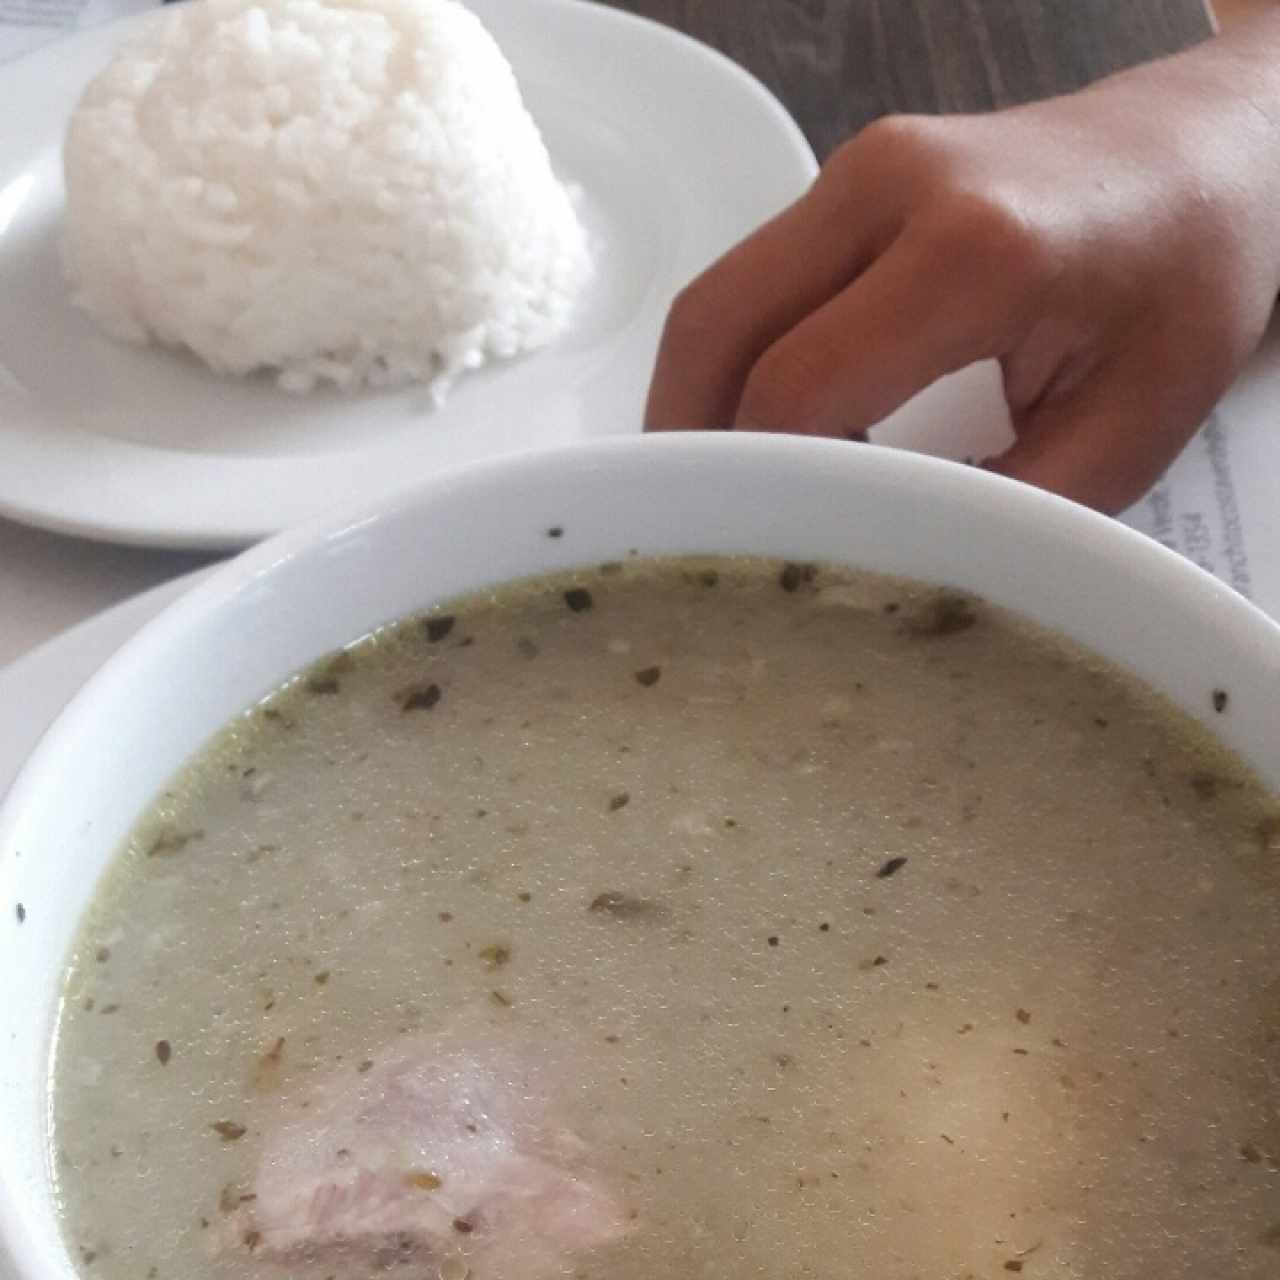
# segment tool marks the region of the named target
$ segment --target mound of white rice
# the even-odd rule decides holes
[[[90,85],[70,122],[64,153],[67,199],[66,262],[77,302],[118,338],[186,347],[220,372],[278,371],[281,386],[300,391],[326,380],[345,388],[424,381],[439,399],[459,371],[544,345],[564,329],[589,269],[585,235],[501,51],[476,17],[453,0],[195,0],[167,10]]]

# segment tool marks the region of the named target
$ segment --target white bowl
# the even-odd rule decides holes
[[[91,681],[50,730],[0,812],[0,1267],[32,1280],[74,1275],[55,1220],[47,1158],[47,1054],[64,957],[99,876],[144,808],[188,757],[231,717],[312,660],[376,627],[449,596],[522,576],[644,553],[750,553],[851,564],[971,590],[1059,630],[1142,677],[1202,721],[1280,789],[1280,628],[1214,579],[1139,534],[1064,501],[959,465],[885,449],[783,437],[676,435],[623,440],[483,464],[438,477],[392,508],[283,535],[235,561],[152,623]],[[1213,709],[1215,689],[1231,693],[1224,713]]]

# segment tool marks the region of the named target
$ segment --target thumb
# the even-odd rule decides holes
[[[1016,441],[1006,453],[986,464],[990,470],[1053,492],[1112,516],[1132,506],[1152,487],[1185,446],[1212,406],[1196,404],[1168,405],[1166,397],[1129,377],[1114,374],[1096,377],[1063,398],[1048,400],[1015,419]]]

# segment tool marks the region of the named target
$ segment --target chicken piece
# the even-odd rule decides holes
[[[560,1272],[572,1256],[619,1239],[628,1229],[622,1208],[586,1165],[587,1146],[581,1138],[553,1124],[543,1078],[554,1074],[493,1043],[419,1039],[391,1048],[363,1070],[348,1069],[319,1081],[301,1108],[296,1095],[287,1113],[269,1130],[259,1164],[252,1201],[236,1215],[235,1234],[259,1255],[287,1263],[340,1255],[354,1261],[413,1262],[445,1277],[470,1275],[477,1280],[529,1279]],[[523,1057],[537,1058],[526,1046]]]

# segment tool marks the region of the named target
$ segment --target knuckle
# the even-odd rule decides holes
[[[831,379],[831,362],[827,355],[813,349],[784,341],[767,350],[759,359],[746,380],[739,409],[739,419],[751,425],[779,429],[800,430],[812,425],[822,413]]]
[[[725,311],[713,288],[704,276],[683,287],[672,301],[665,323],[663,337],[664,344],[699,350],[711,338],[724,329]]]
[[[927,117],[908,115],[891,115],[881,117],[867,125],[835,149],[824,164],[820,181],[843,184],[853,179],[864,185],[877,175],[914,169],[931,159],[934,152],[934,128]]]
[[[938,215],[945,229],[943,238],[948,250],[984,280],[1005,281],[1020,290],[1038,292],[1052,284],[1060,275],[1063,267],[1062,256],[1049,229],[1015,198],[996,192],[963,191],[954,194],[945,202]]]
[[[845,146],[851,151],[895,160],[903,156],[932,150],[934,125],[928,117],[909,114],[894,114],[880,117],[862,128]]]

